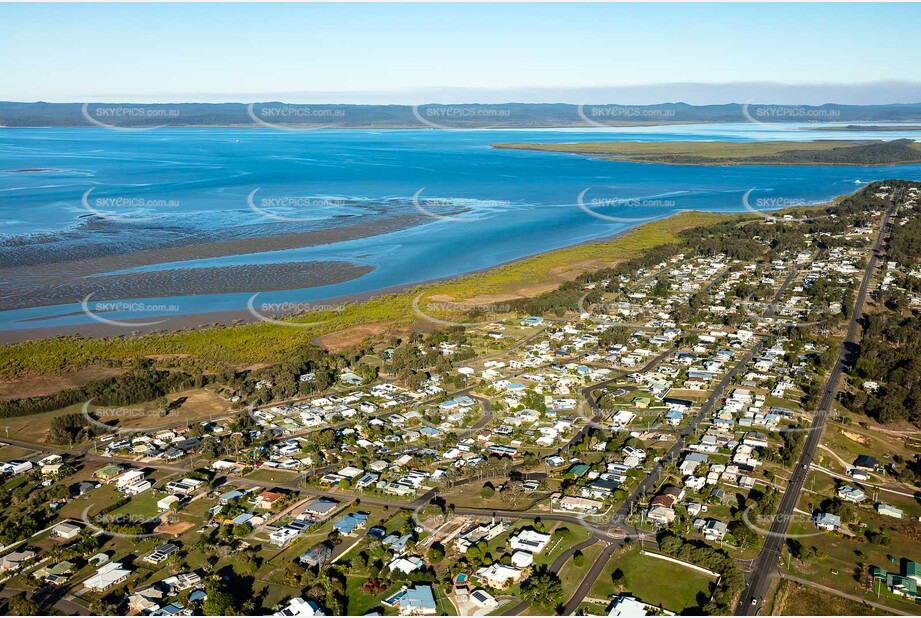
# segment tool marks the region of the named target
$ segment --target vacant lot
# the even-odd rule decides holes
[[[774,601],[772,615],[798,616],[817,615],[886,615],[886,613],[867,605],[853,601],[813,588],[809,587],[787,580],[782,580]]]
[[[638,546],[616,552],[609,561],[589,595],[595,598],[609,598],[622,592],[626,592],[645,602],[680,614],[687,610],[695,614],[710,599],[712,579],[705,574],[675,563],[641,554]],[[611,576],[619,569],[623,576],[616,584]]]

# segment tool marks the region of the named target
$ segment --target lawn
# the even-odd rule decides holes
[[[587,540],[592,534],[588,528],[578,525],[566,523],[562,523],[557,525],[553,530],[553,535],[550,542],[543,552],[535,557],[535,564],[551,564],[557,557],[570,548]],[[570,534],[564,537],[557,532],[561,529],[568,529]]]
[[[126,515],[145,517],[152,517],[158,514],[160,511],[156,503],[167,494],[152,490],[148,490],[140,494],[131,498],[130,502],[110,513],[111,516]]]
[[[3,418],[0,422],[0,442],[5,437],[12,439],[38,444],[43,443],[51,422],[53,418],[71,413],[81,413],[83,403],[44,413],[8,418]],[[15,451],[7,451],[7,449],[19,449],[19,447],[8,446],[0,450],[0,457],[7,458],[13,458],[3,453]]]
[[[167,415],[153,414],[151,412],[158,410],[161,404],[153,402],[128,407],[139,411],[136,415],[128,417],[120,417],[118,425],[121,429],[136,429],[140,430],[156,428],[179,423],[192,423],[225,417],[234,413],[225,399],[212,391],[204,388],[197,388],[169,394],[168,399],[169,403],[185,397],[184,402],[176,409],[172,411]]]
[[[380,611],[386,615],[392,615],[396,613],[392,608],[388,608],[382,605],[380,599],[386,598],[386,595],[394,593],[399,589],[398,586],[393,586],[384,594],[379,597],[371,596],[360,588],[368,581],[369,577],[362,575],[358,575],[348,574],[346,581],[346,592],[348,600],[348,614],[354,616],[363,616],[374,610]]]
[[[623,592],[631,595],[644,602],[678,613],[688,610],[694,613],[699,613],[699,608],[709,600],[711,584],[715,581],[705,574],[681,565],[641,554],[638,547],[621,549],[613,555],[599,577],[590,594],[593,598],[609,598]],[[612,581],[612,575],[616,569],[620,569],[624,575],[623,579],[616,584]]]
[[[582,552],[586,560],[582,566],[576,566],[572,559],[568,560],[558,574],[563,584],[564,596],[564,603],[583,580],[602,551],[603,547],[602,543],[596,543],[582,550]]]
[[[263,482],[267,484],[278,483],[284,483],[289,484],[295,482],[301,474],[295,471],[281,470],[277,468],[266,467],[262,467],[245,476],[248,479]]]
[[[13,445],[7,445],[0,448],[0,460],[6,461],[27,459],[36,454],[37,451]],[[0,436],[0,441],[2,441],[2,437]]]

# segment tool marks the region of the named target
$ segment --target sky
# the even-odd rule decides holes
[[[921,4],[336,4],[0,4],[0,101],[253,101],[278,99],[295,102],[386,103],[542,101],[651,103],[678,100],[692,103],[765,102],[921,102],[921,67],[916,46]]]

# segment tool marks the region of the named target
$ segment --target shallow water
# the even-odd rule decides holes
[[[118,252],[136,252],[152,247],[320,230],[407,215],[416,218],[409,228],[350,240],[309,247],[140,266],[114,273],[303,261],[347,261],[374,269],[353,280],[314,288],[261,293],[262,302],[307,302],[462,274],[549,250],[613,235],[641,222],[684,210],[743,211],[743,196],[752,188],[748,203],[756,208],[820,201],[857,189],[861,182],[894,177],[921,180],[921,165],[878,167],[673,166],[599,161],[573,155],[490,149],[492,143],[512,141],[561,142],[619,139],[650,141],[691,140],[789,140],[917,137],[891,131],[870,133],[805,131],[791,125],[727,124],[594,130],[441,131],[435,130],[334,130],[294,132],[265,129],[169,129],[131,132],[94,129],[0,129],[0,234],[0,267],[31,258],[45,260]],[[0,312],[0,330],[90,323],[76,297],[73,303]],[[154,304],[175,304],[181,314],[244,310],[251,293],[159,297]],[[126,311],[108,313],[117,320],[144,317],[151,313]]]

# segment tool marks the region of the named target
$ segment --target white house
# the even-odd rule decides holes
[[[148,490],[152,487],[152,483],[148,480],[142,480],[127,486],[122,489],[124,493],[129,496],[135,496]]]
[[[509,546],[513,550],[520,550],[527,551],[531,553],[541,553],[551,539],[551,535],[535,531],[535,530],[526,529],[518,532],[515,536],[511,537]]]
[[[85,587],[90,590],[100,592],[125,581],[131,573],[130,570],[122,568],[122,563],[116,562],[111,562],[99,568],[95,574],[84,581]]]
[[[494,563],[488,567],[483,567],[476,571],[476,576],[489,587],[501,589],[506,587],[510,582],[515,584],[521,577],[523,572],[519,569],[498,563]]]

